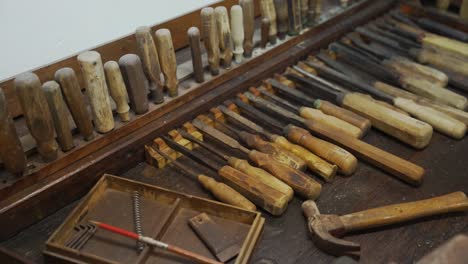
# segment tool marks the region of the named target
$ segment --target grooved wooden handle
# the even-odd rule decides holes
[[[288,32],[289,28],[289,24],[288,5],[287,0],[274,0],[275,8],[277,16],[277,26],[278,36],[280,40],[283,40]]]
[[[352,93],[353,94],[346,94],[342,99],[342,105],[347,108],[371,120],[373,126],[389,135],[394,137],[409,145],[419,149],[427,146],[431,140],[433,131],[431,126],[423,122],[392,110],[377,103],[372,100],[369,100],[367,97]]]
[[[268,18],[270,22],[269,35],[269,40],[272,45],[276,44],[277,40],[277,33],[276,12],[275,7],[273,1],[274,0],[261,0],[260,2],[260,6],[262,17],[264,17]]]
[[[218,75],[219,73],[220,56],[219,45],[219,39],[216,33],[216,25],[215,20],[214,9],[210,7],[201,9],[201,24],[202,36],[208,57],[208,61],[210,69],[212,75]]]
[[[26,168],[26,156],[24,152],[19,138],[16,131],[15,126],[9,112],[7,107],[8,103],[3,91],[0,87],[0,153],[0,157],[6,170],[12,174],[16,176],[21,176]]]
[[[60,85],[66,102],[68,106],[74,121],[80,133],[84,136],[85,140],[90,140],[94,138],[94,130],[90,114],[84,100],[84,97],[82,93],[75,73],[73,69],[69,68],[63,68],[56,71],[55,75],[55,79]]]
[[[223,66],[227,68],[231,67],[232,58],[233,56],[233,52],[231,44],[231,31],[229,18],[226,7],[222,6],[217,6],[214,11],[215,13],[215,17],[218,39],[219,39],[220,57],[221,62]],[[242,35],[243,38],[243,32]]]
[[[272,188],[286,195],[290,201],[294,197],[294,192],[292,188],[271,174],[264,170],[250,165],[247,160],[239,159],[231,156],[228,160],[228,164],[232,167],[254,178]]]
[[[468,199],[463,192],[455,192],[446,195],[418,201],[392,205],[371,209],[346,215],[340,217],[346,232],[384,226],[408,221],[424,217],[455,212],[463,212],[468,211]]]
[[[288,0],[288,4],[289,24],[289,29],[288,34],[292,36],[297,35],[301,32],[302,28],[301,13],[301,5],[300,0]]]
[[[306,161],[308,168],[312,171],[316,173],[330,183],[334,178],[337,171],[337,166],[331,164],[304,148],[298,145],[294,144],[290,142],[285,138],[281,136],[276,136],[272,137],[274,142],[283,148],[293,153]]]
[[[123,122],[128,122],[130,119],[130,114],[129,112],[130,108],[127,101],[128,96],[126,88],[121,71],[117,62],[113,61],[109,61],[104,64],[104,68],[107,82],[109,90],[111,96],[115,102],[117,107],[117,112]]]
[[[196,82],[200,83],[204,82],[204,70],[202,58],[200,39],[200,32],[198,28],[196,27],[190,27],[187,32],[189,43],[191,49],[192,63]]]
[[[39,78],[33,73],[24,73],[17,76],[14,81],[15,89],[24,114],[29,131],[35,140],[36,140],[38,152],[45,161],[51,161],[57,158],[58,145],[55,139],[54,126],[49,108],[44,94],[41,89],[41,84]]]
[[[244,46],[244,39],[245,35],[244,28],[244,23],[243,21],[244,17],[242,8],[238,5],[233,5],[235,6],[232,6],[230,11],[231,15],[231,19],[232,35],[234,47],[234,51],[236,63],[241,63],[243,58],[244,49],[243,44]]]
[[[420,63],[428,64],[445,69],[468,76],[468,62],[453,56],[449,56],[438,51],[431,49],[425,48],[420,49],[411,49],[410,52]]]
[[[151,28],[146,26],[142,26],[137,28],[135,34],[138,53],[142,61],[143,66],[146,76],[150,82],[149,88],[150,92],[150,96],[156,104],[162,103],[164,100],[164,95],[163,91],[164,85],[161,79],[161,70],[158,53],[151,32]]]
[[[273,215],[281,215],[287,208],[289,200],[287,196],[284,194],[253,178],[229,166],[224,166],[218,170],[218,173],[225,183],[231,187],[258,206]]]
[[[249,59],[252,55],[252,53],[254,45],[253,40],[255,21],[254,3],[253,0],[239,0],[239,4],[242,8],[243,12],[244,37],[244,45],[243,43],[244,51],[244,56]]]
[[[338,118],[342,120],[359,128],[363,136],[370,130],[372,124],[370,120],[359,115],[344,108],[342,108],[324,100],[315,100],[315,107],[320,110],[325,114]]]
[[[135,111],[136,114],[142,114],[147,112],[149,108],[147,93],[147,82],[140,59],[136,54],[126,54],[119,59],[119,64],[124,81],[127,88],[131,108]]]
[[[168,91],[170,97],[176,97],[178,94],[177,64],[175,52],[173,45],[171,33],[168,29],[160,29],[155,32],[156,44],[157,49],[159,54],[160,65],[164,76],[165,81],[165,85]]]
[[[110,102],[108,89],[106,83],[103,66],[100,54],[95,51],[88,51],[82,53],[77,57],[86,87],[86,91],[90,103],[93,116],[93,120],[97,131],[101,133],[106,133],[114,129],[114,121]]]
[[[270,22],[268,18],[264,17],[261,21],[261,34],[260,47],[264,49],[266,48],[269,41],[269,34],[270,26]]]
[[[414,62],[406,58],[402,57],[395,57],[391,59],[383,61],[383,64],[387,66],[397,72],[406,75],[408,74],[418,76],[427,80],[441,87],[446,87],[448,83],[448,76],[444,73],[436,69]]]
[[[68,109],[64,101],[60,87],[58,83],[54,81],[48,81],[42,85],[42,89],[49,107],[57,135],[57,139],[61,148],[64,152],[68,151],[74,148],[74,144],[69,120]]]
[[[217,181],[210,177],[203,175],[198,175],[198,180],[202,185],[206,189],[212,193],[214,197],[216,197],[219,201],[248,210],[254,211],[256,210],[256,206],[241,194],[232,188],[225,184]]]

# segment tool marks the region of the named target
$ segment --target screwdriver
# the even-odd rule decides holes
[[[241,194],[222,182],[219,182],[212,178],[202,174],[198,174],[182,163],[172,158],[168,155],[156,147],[145,146],[146,151],[151,157],[155,157],[155,152],[165,158],[168,162],[167,164],[180,170],[193,178],[197,179],[199,183],[215,197],[220,201],[235,206],[248,210],[256,211],[256,206]]]

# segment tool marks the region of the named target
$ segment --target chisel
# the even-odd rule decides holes
[[[321,185],[303,172],[287,166],[276,161],[269,155],[255,150],[250,150],[240,145],[237,141],[213,127],[209,126],[199,119],[195,119],[192,124],[204,133],[215,139],[219,142],[231,148],[240,150],[242,152],[248,155],[249,159],[261,168],[267,171],[277,178],[291,187],[296,193],[302,197],[314,197],[311,199],[315,199],[320,195],[321,189]]]
[[[287,0],[288,2],[288,6],[289,24],[289,28],[288,35],[293,36],[300,34],[302,30],[301,14],[300,5],[300,1],[302,0]]]
[[[201,24],[202,38],[204,43],[208,58],[208,62],[210,69],[211,75],[219,75],[220,54],[219,45],[219,40],[216,29],[216,24],[215,20],[214,9],[210,7],[206,7],[201,10]]]
[[[231,7],[230,13],[231,15],[231,21],[230,19],[232,31],[232,39],[234,51],[235,60],[237,64],[241,63],[243,59],[244,49],[243,45],[245,36],[243,18],[244,20],[243,11],[240,5],[235,5]]]
[[[135,54],[126,54],[119,59],[119,66],[127,89],[131,107],[137,115],[145,114],[149,109],[149,104],[147,94],[147,80],[145,76],[140,58]]]
[[[256,210],[256,206],[246,198],[238,192],[227,185],[212,178],[203,174],[199,174],[187,166],[166,154],[160,150],[156,147],[145,146],[146,151],[151,157],[155,157],[155,152],[165,158],[168,162],[167,164],[176,168],[180,170],[185,174],[195,179],[207,190],[216,198],[220,201],[232,205],[248,210],[254,211]]]
[[[274,3],[277,16],[277,26],[278,36],[280,40],[284,40],[289,29],[289,28],[288,5],[287,0],[274,0]]]
[[[163,29],[156,30],[155,35],[156,41],[156,45],[158,52],[161,69],[164,77],[165,82],[165,86],[167,90],[170,97],[176,97],[178,94],[178,88],[179,82],[177,78],[177,64],[174,46],[173,45],[171,33],[168,29]]]
[[[30,133],[36,141],[38,151],[40,155],[45,162],[49,162],[56,159],[58,154],[58,145],[55,139],[55,131],[51,113],[50,112],[45,96],[42,90],[40,81],[36,74],[28,72],[19,75],[15,78],[14,83],[15,89],[26,120],[26,123]]]
[[[269,41],[271,45],[275,45],[277,41],[277,32],[276,13],[275,6],[273,2],[273,0],[260,0],[260,5],[261,13],[262,17],[266,18],[270,21],[269,36]]]
[[[308,20],[309,18],[309,8],[310,8],[309,4],[309,0],[300,0],[300,4],[301,18],[301,22],[303,26],[305,26],[309,24]]]
[[[267,47],[269,40],[269,36],[270,22],[268,18],[264,17],[261,21],[261,35],[260,46],[263,50],[264,49]]]
[[[119,65],[116,61],[107,61],[104,65],[104,69],[109,90],[110,94],[112,98],[116,104],[116,112],[119,114],[121,121],[126,122],[130,121],[130,111],[129,113],[130,108],[128,102],[128,95],[127,91],[122,74],[120,70]]]
[[[307,129],[321,137],[334,142],[344,147],[354,153],[362,159],[376,166],[408,183],[415,185],[421,185],[424,172],[424,169],[416,165],[375,147],[360,140],[336,131],[332,131],[312,122],[303,124]],[[294,121],[294,119],[290,119],[291,113],[287,113],[287,111],[269,102],[249,94],[252,103],[265,111],[277,114],[290,121]],[[308,131],[292,125],[285,127],[285,132],[290,140],[298,144],[304,144],[309,141],[311,136]],[[310,145],[306,146],[312,150]]]
[[[255,29],[255,18],[254,1],[252,0],[239,0],[239,5],[241,6],[243,15],[244,35],[244,44],[243,42],[244,56],[249,59],[252,55],[252,53],[254,45],[253,41],[253,37]]]
[[[272,188],[256,179],[249,176],[244,173],[229,166],[222,166],[208,159],[204,155],[194,152],[175,142],[168,137],[164,137],[165,142],[173,149],[199,163],[201,163],[218,173],[225,183],[240,193],[255,204],[273,215],[281,215],[287,208],[289,200],[287,196],[277,190]]]
[[[187,32],[189,43],[189,44],[191,51],[192,63],[195,79],[197,83],[201,83],[204,82],[204,69],[203,65],[201,49],[200,36],[200,32],[198,28],[196,27],[190,27]]]
[[[25,154],[23,149],[19,138],[17,134],[15,126],[12,119],[7,107],[8,103],[4,94],[3,89],[0,88],[0,154],[0,158],[3,163],[3,165],[8,172],[16,176],[21,176],[25,172],[27,163]]]
[[[233,50],[231,44],[232,42],[231,37],[231,33],[230,22],[226,7],[222,6],[219,6],[214,9],[215,20],[216,22],[216,33],[218,36],[219,41],[220,57],[221,64],[226,68],[230,68],[232,60],[233,54]]]

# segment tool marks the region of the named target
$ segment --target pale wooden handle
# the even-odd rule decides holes
[[[253,40],[255,21],[254,3],[253,0],[239,0],[239,4],[242,8],[243,12],[244,37],[244,56],[248,58],[252,57],[253,46],[254,48]]]
[[[460,41],[444,37],[436,34],[426,33],[423,39],[422,38],[423,47],[430,47],[443,50],[444,51],[455,56],[461,57],[465,60],[468,60],[468,44]]]
[[[176,97],[178,94],[177,64],[175,52],[173,45],[171,33],[168,29],[160,29],[155,32],[157,50],[158,50],[161,68],[164,76],[165,81],[165,85],[167,88],[170,97]]]
[[[246,198],[238,192],[224,183],[218,182],[210,177],[203,175],[198,175],[198,181],[202,184],[204,188],[211,192],[218,200],[228,204],[242,208],[247,210],[256,211],[256,206]]]
[[[201,18],[202,32],[202,36],[208,57],[208,61],[210,69],[212,75],[218,75],[219,73],[220,56],[219,45],[219,39],[216,33],[216,26],[214,13],[214,9],[210,7],[202,9],[200,14]]]
[[[231,19],[232,35],[234,46],[234,51],[236,63],[241,63],[244,51],[243,45],[244,43],[244,38],[245,34],[244,29],[244,23],[243,21],[244,17],[242,8],[238,5],[235,5],[231,7]]]
[[[277,38],[277,31],[276,16],[276,12],[273,0],[261,0],[260,2],[260,6],[262,17],[264,17],[268,18],[270,22],[269,35],[269,40],[272,45],[276,44]]]
[[[198,28],[196,27],[192,27],[188,29],[187,33],[191,50],[192,62],[194,73],[195,78],[196,82],[200,83],[204,82],[204,70],[202,58],[200,39],[200,32]]]
[[[459,73],[465,76],[468,76],[468,62],[460,59],[454,56],[451,56],[435,50],[433,49],[424,48],[420,49],[413,49],[409,52],[421,63],[429,64],[443,69],[447,69],[456,73]]]
[[[407,112],[393,105],[386,102],[374,99],[371,95],[367,94],[359,93],[354,93],[355,95],[364,97],[365,99],[373,102],[380,105],[393,111],[399,112],[399,113],[407,116],[411,116]]]
[[[74,121],[80,133],[84,136],[85,140],[90,140],[94,138],[94,130],[90,114],[84,100],[84,97],[81,91],[75,72],[70,68],[63,68],[56,71],[55,75],[55,79],[60,85],[66,102],[68,106]]]
[[[123,122],[127,122],[130,120],[130,116],[129,112],[130,108],[127,101],[128,96],[125,84],[118,63],[114,61],[109,61],[104,64],[104,68],[107,82],[109,90],[111,96],[115,102],[117,107],[117,112]]]
[[[143,114],[147,112],[149,108],[149,105],[147,95],[147,81],[145,76],[143,70],[141,62],[139,58],[136,54],[128,54],[123,56],[119,60],[119,64],[124,81],[127,88],[131,108],[135,111],[136,114]]]
[[[426,123],[392,110],[377,103],[363,96],[355,94],[347,94],[342,99],[342,105],[347,108],[371,120],[373,126],[389,135],[394,137],[418,149],[423,148],[428,145],[432,137],[433,130],[431,126]]]
[[[86,87],[86,91],[91,107],[95,127],[98,132],[102,133],[106,133],[114,129],[114,121],[110,102],[108,89],[106,83],[103,66],[100,54],[95,51],[89,51],[82,53],[77,57]]]
[[[309,0],[300,0],[300,4],[301,18],[302,25],[306,25],[308,23],[309,11]]]
[[[59,144],[64,152],[68,151],[74,148],[74,144],[71,129],[69,120],[68,109],[64,101],[60,87],[58,83],[54,81],[48,81],[42,85],[42,89],[45,95],[52,117]]]
[[[215,7],[215,18],[217,31],[219,42],[220,54],[220,58],[221,62],[224,67],[229,68],[231,65],[233,53],[232,47],[230,22],[226,7],[222,6]]]
[[[412,61],[406,58],[402,57],[395,57],[390,60],[382,62],[385,64],[383,65],[388,64],[390,68],[394,69],[394,70],[403,74],[414,74],[421,77],[426,79],[442,87],[446,87],[448,84],[448,76],[444,73],[438,70]]]
[[[14,82],[16,93],[23,111],[29,131],[35,140],[36,140],[38,152],[46,162],[51,161],[57,158],[58,145],[55,139],[55,134],[53,121],[45,96],[41,89],[41,84],[39,79],[36,74],[27,72],[19,75],[15,78]]]
[[[157,50],[151,32],[151,28],[146,26],[142,26],[137,28],[135,34],[137,46],[138,53],[141,59],[143,64],[143,68],[147,77],[151,81],[150,88],[150,97],[152,97],[155,103],[159,104],[164,101],[164,97],[163,90],[164,86],[161,77],[161,68],[159,62],[159,58]]]
[[[315,21],[313,22],[317,22],[321,19],[323,4],[322,6],[322,1],[324,0],[315,0],[315,6],[313,7],[314,9],[314,15]]]
[[[412,220],[424,217],[455,212],[463,212],[468,210],[468,200],[466,196],[463,192],[455,192],[449,194],[424,200],[387,206],[376,208],[341,216],[340,219],[344,225],[344,227],[347,232],[384,226]]]
[[[297,35],[302,31],[301,10],[301,5],[300,0],[292,0],[288,1],[289,22],[289,30],[288,34],[294,36],[292,35]]]
[[[261,36],[260,47],[264,49],[266,48],[269,41],[269,34],[270,26],[270,22],[268,18],[264,17],[261,21]]]
[[[278,36],[280,40],[286,39],[285,38],[287,33],[288,33],[289,28],[289,24],[288,5],[287,0],[274,0],[275,8],[277,16],[277,26]]]
[[[324,113],[328,115],[336,117],[340,119],[357,127],[361,130],[363,135],[367,134],[370,129],[372,125],[371,121],[355,113],[344,108],[342,108],[327,101],[321,100],[315,100],[315,107],[320,110]]]
[[[322,112],[322,111],[308,107],[301,107],[299,111],[301,117],[308,119],[316,122],[325,124],[327,126],[332,127],[344,133],[356,138],[361,138],[363,135],[362,131],[357,127],[333,116],[327,115]]]
[[[7,107],[8,103],[3,91],[0,87],[0,153],[0,157],[6,170],[12,174],[16,176],[21,176],[26,168],[26,156],[24,152],[19,138],[16,131],[15,126],[9,112]]]

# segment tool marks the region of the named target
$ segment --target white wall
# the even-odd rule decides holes
[[[219,1],[215,0],[139,0],[133,1],[111,0],[0,0],[0,80],[6,79],[22,72],[27,71],[69,56],[73,54],[119,38],[133,32],[137,26],[156,24],[192,11]]]

